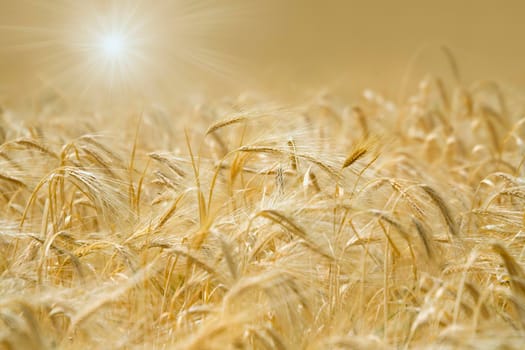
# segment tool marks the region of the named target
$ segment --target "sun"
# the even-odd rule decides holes
[[[16,23],[5,30],[0,22],[0,59],[6,46],[3,37],[8,38],[7,43],[17,48],[11,56],[27,71],[35,91],[44,89],[58,91],[59,96],[67,96],[76,102],[81,101],[89,105],[101,101],[113,104],[120,99],[126,104],[130,100],[146,98],[153,100],[170,99],[174,93],[205,89],[218,82],[235,80],[232,62],[236,58],[221,50],[221,42],[228,42],[225,28],[229,28],[230,14],[235,8],[221,6],[217,8],[204,6],[207,0],[198,6],[191,5],[195,0],[162,0],[151,2],[140,0],[96,0],[79,2],[62,0],[55,2],[43,2],[40,7],[23,6],[35,19],[35,23]],[[42,15],[35,10],[43,8]]]
[[[99,43],[99,48],[101,52],[106,59],[111,62],[115,62],[120,61],[124,59],[129,48],[129,42],[126,37],[123,33],[113,32],[115,33],[108,33],[102,36]]]
[[[129,28],[104,28],[100,28],[96,28],[83,38],[84,42],[82,44],[84,57],[79,57],[79,61],[85,80],[91,79],[91,85],[101,87],[105,86],[113,90],[126,88],[136,82],[141,80],[140,76],[143,72],[149,70],[142,63],[143,54],[146,50],[141,45],[141,43],[134,39],[141,33],[135,33]]]

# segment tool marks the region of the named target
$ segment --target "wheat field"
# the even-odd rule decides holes
[[[523,97],[484,80],[467,87],[446,88],[439,78],[428,76],[404,104],[395,103],[368,89],[354,106],[328,94],[320,94],[295,106],[275,107],[258,94],[178,106],[177,111],[152,108],[119,116],[46,113],[22,117],[7,108],[1,114],[0,338],[5,349],[135,349],[258,349],[521,348],[525,321],[525,274],[522,267],[525,223],[524,136]]]
[[[223,0],[132,0],[52,1],[0,1],[0,349],[156,349],[160,350],[251,349],[522,349],[525,339],[525,88],[522,4],[517,1],[437,1],[269,0],[265,1]]]

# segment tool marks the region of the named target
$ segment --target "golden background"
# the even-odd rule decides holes
[[[209,85],[228,81],[231,91],[249,89],[271,89],[275,91],[292,92],[306,88],[316,89],[323,88],[336,91],[357,92],[365,88],[372,88],[388,95],[396,96],[406,73],[413,83],[429,72],[446,77],[450,75],[450,66],[441,49],[443,45],[450,49],[457,61],[463,84],[479,79],[494,79],[512,88],[521,89],[525,86],[525,48],[523,44],[525,3],[520,1],[342,1],[287,0],[245,1],[232,0],[228,1],[199,1],[195,11],[216,9],[208,14],[209,27],[202,29],[210,32],[209,47],[222,55],[229,72],[218,79],[209,79]],[[42,28],[58,23],[72,12],[66,9],[75,1],[13,1],[1,0],[0,5],[0,92],[4,97],[17,89],[38,86],[37,77],[45,68],[40,59],[51,53],[52,47],[34,45],[31,49],[17,47],[45,36],[37,31],[17,31],[11,27],[30,26]],[[159,6],[163,1],[143,2],[143,6]],[[207,73],[194,75],[206,85]],[[163,21],[170,22],[169,13]]]

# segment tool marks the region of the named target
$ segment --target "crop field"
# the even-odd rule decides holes
[[[425,345],[430,341],[447,347],[468,346],[475,348],[522,344],[525,300],[524,272],[521,266],[524,238],[524,119],[519,117],[511,100],[495,85],[480,83],[469,89],[457,89],[452,96],[440,88],[439,80],[427,80],[406,105],[396,105],[369,91],[352,109],[324,95],[292,109],[270,108],[247,96],[178,111],[191,128],[171,123],[164,111],[151,110],[127,119],[46,117],[19,121],[5,110],[2,115],[1,174],[1,267],[2,341],[6,348],[86,347],[123,348],[143,347],[172,348],[372,348]]]
[[[221,94],[208,92],[184,97],[168,81],[146,83],[148,74],[162,76],[164,65],[135,74],[117,69],[137,49],[118,33],[105,36],[87,51],[101,50],[67,77],[28,97],[6,73],[7,86],[0,98],[0,349],[501,349],[520,349],[525,343],[525,97],[519,88],[482,76],[467,80],[455,53],[445,45],[439,49],[446,73],[411,74],[417,83],[401,79],[380,87],[375,76],[356,93],[305,84],[294,97],[268,86],[283,86],[285,79],[270,77],[265,88],[244,87],[242,82]],[[71,83],[83,68],[93,69],[104,61],[106,66],[75,99],[80,85]],[[138,97],[137,88],[121,90],[132,83],[130,76],[152,89]],[[15,36],[13,28],[0,27],[5,39]],[[204,80],[208,72],[186,71],[188,83],[192,73]],[[14,62],[4,54],[0,72]],[[172,96],[164,105],[151,94]],[[27,80],[20,66],[12,75]],[[110,74],[113,84],[102,84]]]

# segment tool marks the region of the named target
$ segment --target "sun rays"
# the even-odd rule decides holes
[[[232,67],[239,65],[237,59],[218,49],[217,39],[226,21],[231,21],[236,9],[224,6],[217,10],[217,4],[210,7],[209,1],[191,2],[186,0],[151,2],[137,0],[115,2],[82,2],[61,1],[51,4],[35,4],[31,1],[21,8],[30,12],[22,18],[0,26],[0,56],[12,55],[13,62],[30,61],[32,71],[42,85],[70,98],[85,100],[110,100],[114,103],[118,97],[157,96],[163,93],[172,93],[199,81],[194,77],[205,74],[211,78],[215,77],[235,79]]]

